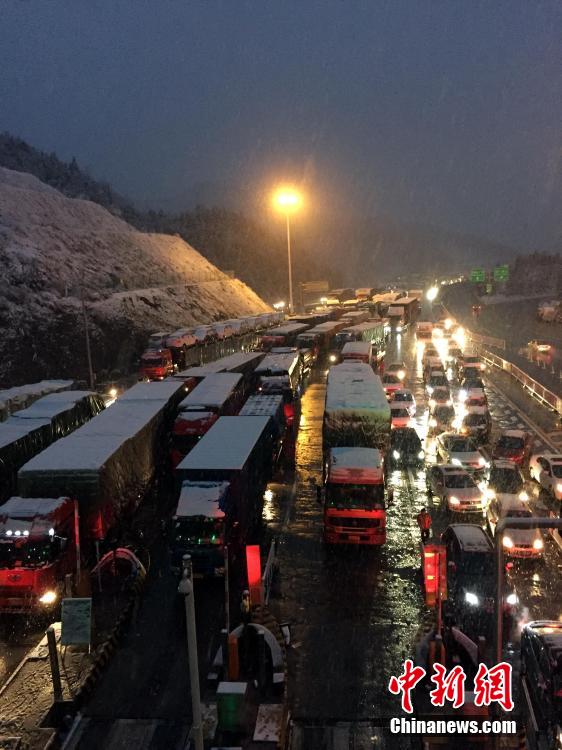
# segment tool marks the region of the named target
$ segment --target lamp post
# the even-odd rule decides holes
[[[277,209],[284,213],[286,218],[287,249],[288,257],[289,304],[289,312],[294,313],[293,296],[292,269],[290,215],[300,208],[302,201],[300,194],[295,190],[291,188],[282,188],[274,195],[274,203]]]

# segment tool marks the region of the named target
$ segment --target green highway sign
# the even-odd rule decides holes
[[[470,276],[470,281],[474,283],[484,283],[486,280],[486,271],[482,268],[476,268],[471,271]]]
[[[506,281],[509,277],[509,266],[506,264],[500,265],[494,268],[493,275],[495,281]]]

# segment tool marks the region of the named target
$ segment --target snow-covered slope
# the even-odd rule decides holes
[[[3,271],[0,292],[0,384],[9,385],[38,377],[83,375],[83,334],[80,297],[81,288],[91,320],[95,366],[97,370],[125,369],[148,332],[158,329],[172,329],[202,321],[238,316],[270,309],[246,284],[225,275],[179,237],[139,232],[98,205],[88,201],[70,199],[30,175],[0,168],[0,267]]]

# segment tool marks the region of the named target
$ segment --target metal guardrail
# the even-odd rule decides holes
[[[522,385],[522,386],[534,399],[561,415],[562,415],[562,398],[539,383],[513,363],[485,349],[478,351],[487,363],[507,373]]]
[[[485,336],[478,334],[472,332],[465,329],[466,334],[471,341],[478,345],[483,345],[492,347],[500,349],[504,351],[506,350],[506,340],[489,336]]]

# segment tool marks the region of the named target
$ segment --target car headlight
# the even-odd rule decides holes
[[[479,602],[479,600],[478,596],[471,592],[465,592],[465,601],[469,604],[473,606],[478,606]]]
[[[447,403],[447,406],[451,406],[453,405],[453,401],[452,399],[448,399],[446,403]]]
[[[459,392],[458,397],[460,401],[465,401],[467,397],[467,393],[465,390],[461,389]]]
[[[514,593],[510,593],[506,598],[506,603],[509,605],[514,606],[518,604],[519,602],[518,596]]]
[[[431,386],[427,386],[427,390],[430,395],[433,393],[434,388]]]
[[[519,495],[518,497],[520,501],[526,502],[529,500],[529,496],[527,492],[526,491],[522,491]]]
[[[436,402],[434,399],[430,399],[429,402],[430,409],[431,408],[433,408],[435,406]]]
[[[430,418],[428,424],[432,427],[436,427],[437,425],[437,419],[433,418]]]
[[[513,540],[508,536],[503,536],[503,541],[502,539],[503,546],[509,549],[513,548],[514,546]]]
[[[458,506],[460,505],[460,501],[457,497],[453,496],[452,495],[449,499],[449,504],[453,506]]]
[[[451,463],[457,466],[462,466],[462,465],[461,461],[457,458],[453,458],[451,461]]]
[[[562,493],[562,483],[557,483],[556,488],[557,492]]]
[[[424,450],[421,450],[418,454],[418,459],[420,459],[420,460],[425,458],[425,454]]]
[[[330,362],[336,362],[337,358],[336,355],[332,354],[331,354],[329,358]]]
[[[392,455],[395,460],[398,460],[400,457],[400,452],[396,450],[394,450]]]
[[[400,325],[399,324],[396,328],[396,332],[399,333],[403,332],[402,331],[402,326]]]
[[[397,373],[397,375],[398,379],[402,380],[405,378],[405,374],[406,374],[404,370],[399,370]]]
[[[38,599],[41,604],[48,605],[52,604],[57,600],[57,595],[56,591],[48,590]]]
[[[490,488],[487,488],[485,492],[487,498],[489,499],[493,499],[496,497],[496,493],[494,489]]]
[[[544,546],[542,539],[538,539],[538,538],[534,540],[533,544],[533,548],[536,550],[542,550]]]
[[[486,466],[486,462],[484,458],[482,457],[481,456],[478,460],[478,464],[482,467]]]

